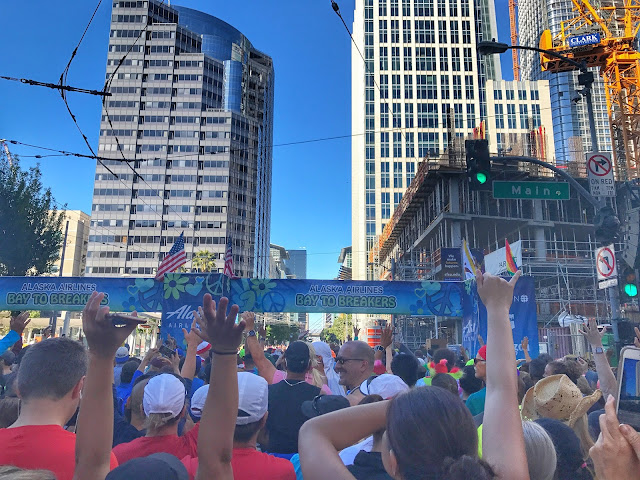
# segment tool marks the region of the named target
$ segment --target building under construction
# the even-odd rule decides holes
[[[458,248],[466,238],[470,248],[488,254],[503,246],[506,238],[510,243],[521,240],[523,273],[535,278],[539,325],[542,329],[549,326],[548,332],[561,332],[567,335],[566,343],[572,344],[570,328],[561,329],[557,318],[569,315],[591,317],[601,320],[609,317],[606,292],[598,289],[594,259],[596,245],[593,224],[596,209],[572,188],[570,200],[493,200],[491,191],[470,191],[467,180],[464,150],[460,144],[437,159],[425,159],[420,165],[412,182],[370,255],[369,261],[379,266],[380,279],[389,278],[392,274],[394,280],[442,280],[442,248]],[[394,321],[407,344],[414,348],[425,343],[426,339],[446,337],[449,344],[462,343],[461,318],[409,317],[398,316]],[[504,165],[494,161],[491,176],[493,180],[522,181],[529,180],[555,182],[552,172],[530,164]],[[570,165],[572,175],[586,186],[584,166]],[[567,350],[550,344],[546,350]],[[545,330],[540,337],[541,344],[548,340]]]

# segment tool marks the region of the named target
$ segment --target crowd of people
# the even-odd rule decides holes
[[[509,281],[480,272],[477,279],[478,293],[488,312],[487,339],[472,360],[449,349],[412,351],[394,339],[391,327],[384,330],[379,347],[373,348],[355,337],[338,347],[324,342],[292,341],[283,351],[265,347],[265,330],[256,326],[255,316],[222,298],[217,303],[206,294],[189,330],[184,330],[185,346],[166,341],[159,349],[150,349],[142,359],[133,358],[124,342],[138,324],[135,318],[113,323],[108,307],[101,306],[104,293],[93,293],[81,317],[86,345],[67,338],[53,338],[22,348],[21,335],[28,321],[28,311],[12,316],[10,333],[0,341],[0,478],[44,480],[193,479],[287,480],[366,479],[376,480],[469,479],[559,480],[580,479],[614,480],[640,478],[640,434],[616,418],[616,379],[602,348],[602,335],[592,319],[582,331],[594,351],[593,364],[573,355],[555,360],[546,354],[517,363],[508,315],[519,272]]]

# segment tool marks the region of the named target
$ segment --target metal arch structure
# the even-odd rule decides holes
[[[584,62],[587,67],[597,67],[604,81],[611,134],[614,144],[614,158],[616,175],[619,180],[631,180],[640,177],[640,56],[637,37],[640,27],[640,0],[605,0],[597,8],[587,0],[572,0],[574,17],[562,23],[560,32],[553,36],[549,30],[544,31],[540,40],[540,48],[561,54],[579,63]],[[576,67],[559,59],[540,53],[541,69],[553,72],[573,71]],[[571,40],[585,34],[599,34],[599,42],[586,42],[582,45],[571,45]]]

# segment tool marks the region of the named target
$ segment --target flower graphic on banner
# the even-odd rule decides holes
[[[172,296],[176,300],[180,297],[180,293],[185,292],[185,284],[189,281],[188,277],[180,274],[165,274],[164,283],[164,298],[168,299]]]
[[[258,297],[262,297],[276,287],[276,283],[268,279],[251,279],[251,289],[255,292]]]
[[[128,300],[123,300],[122,303],[122,307],[124,311],[131,311],[137,310],[136,303],[136,298],[132,296],[127,299]]]
[[[425,315],[427,312],[426,306],[424,302],[422,300],[418,300],[415,304],[410,305],[411,316],[412,315]]]
[[[135,281],[135,285],[137,288],[139,293],[144,293],[150,290],[154,287],[154,283],[155,283],[153,279],[138,278],[137,277]]]
[[[439,282],[435,282],[427,281],[421,283],[422,288],[424,289],[427,295],[427,296],[431,296],[440,291],[443,285]]]

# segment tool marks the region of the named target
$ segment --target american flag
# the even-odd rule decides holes
[[[167,254],[159,265],[155,279],[161,281],[163,280],[165,273],[173,272],[186,263],[186,255],[184,247],[184,242],[183,231],[175,242],[168,254]]]
[[[233,266],[232,243],[232,239],[230,235],[228,238],[225,254],[225,258],[224,269],[223,274],[231,278],[236,278],[233,271]]]

